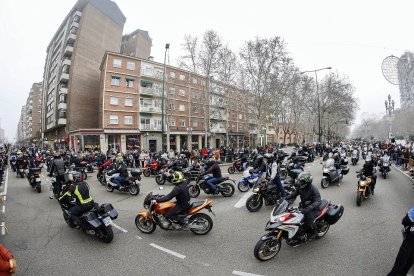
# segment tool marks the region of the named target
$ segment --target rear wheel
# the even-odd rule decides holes
[[[254,255],[257,259],[261,261],[265,261],[269,260],[273,258],[277,255],[280,250],[281,246],[281,239],[269,239],[265,240],[259,240],[256,245],[254,249]]]
[[[156,225],[152,219],[145,218],[145,217],[141,215],[137,215],[135,219],[135,224],[138,229],[142,232],[146,234],[149,234],[155,231],[156,227]]]
[[[221,185],[221,189],[220,193],[225,197],[230,197],[234,194],[235,190],[235,188],[233,184],[229,183],[224,183],[222,184]]]
[[[323,237],[328,231],[330,227],[330,225],[326,222],[321,222],[318,226],[317,232],[316,239],[319,239]]]
[[[107,183],[106,188],[107,191],[109,192],[113,192],[114,190],[114,186],[113,186],[109,183]]]
[[[166,181],[164,177],[163,179],[163,176],[159,175],[157,176],[156,176],[155,180],[158,185],[164,185]]]
[[[110,225],[105,227],[105,226],[100,228],[100,229],[96,231],[96,235],[99,239],[105,243],[110,243],[113,239],[113,231],[111,226]]]
[[[193,229],[190,225],[190,229],[194,234],[199,235],[204,235],[211,231],[213,224],[211,217],[206,214],[202,213],[197,213],[190,218],[193,222],[190,224],[198,227]]]
[[[248,191],[250,187],[249,188],[249,183],[246,181],[242,182],[241,180],[238,184],[238,186],[237,186],[239,191],[242,192],[246,192]]]
[[[356,200],[357,206],[361,206],[362,202],[363,193],[361,192],[357,192],[357,196]]]
[[[41,193],[41,185],[39,184],[37,184],[35,188],[38,193]]]
[[[228,173],[230,174],[234,174],[235,172],[235,167],[234,166],[230,166],[228,169]]]
[[[200,188],[196,185],[189,185],[188,188],[189,193],[192,198],[195,198],[199,196],[200,194]]]
[[[386,179],[387,173],[384,171],[382,174],[384,179]]]
[[[321,183],[321,187],[324,189],[328,187],[329,186],[329,182],[327,178],[322,178]]]
[[[143,174],[145,177],[149,177],[150,175],[150,171],[149,170],[145,170],[144,169]]]
[[[246,204],[246,208],[251,212],[256,212],[260,210],[263,204],[263,198],[256,194],[253,194],[247,199]]]
[[[133,184],[129,186],[129,192],[131,195],[135,195],[135,196],[139,194],[140,190],[139,186],[137,184]]]

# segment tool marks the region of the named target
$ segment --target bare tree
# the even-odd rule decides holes
[[[184,53],[184,55],[180,57],[179,62],[179,67],[183,68],[190,71],[194,73],[197,73],[198,65],[199,64],[198,57],[198,51],[199,53],[198,44],[198,38],[194,36],[190,35],[185,35],[184,37],[184,41],[182,44],[182,49]]]

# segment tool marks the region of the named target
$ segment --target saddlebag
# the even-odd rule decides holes
[[[116,219],[118,216],[118,212],[114,209],[112,205],[108,203],[105,203],[104,205],[103,203],[101,207],[106,211],[104,212],[107,212],[111,218],[112,219]]]
[[[325,221],[331,225],[335,224],[342,216],[344,211],[344,207],[340,205],[331,205],[328,209],[327,213],[325,215]]]
[[[342,173],[342,175],[347,175],[349,171],[349,167],[343,167],[341,171]]]

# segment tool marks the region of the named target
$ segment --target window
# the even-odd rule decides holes
[[[197,84],[197,79],[195,78],[193,78],[193,84]]]
[[[118,124],[118,116],[116,115],[110,115],[110,119],[109,123],[112,124]]]
[[[192,108],[193,113],[198,113],[198,106],[197,105],[193,105]]]
[[[206,83],[205,80],[201,80],[201,85],[204,86],[205,86]]]
[[[66,96],[68,95],[64,94],[60,94],[59,97],[59,103],[66,103]]]
[[[175,72],[170,72],[170,77],[171,79],[175,79],[176,77]]]
[[[122,64],[122,61],[119,59],[114,59],[113,62],[113,67],[120,68],[121,68]]]
[[[132,106],[133,105],[133,101],[132,98],[127,98],[129,97],[125,98],[125,106]]]
[[[140,128],[143,129],[148,129],[146,130],[150,129],[150,118],[141,118],[140,121],[140,125],[141,123]]]
[[[127,125],[132,125],[133,123],[133,121],[132,116],[124,116],[124,124]]]
[[[192,122],[193,127],[198,127],[198,121],[196,120]]]
[[[199,95],[197,92],[193,92],[192,95],[193,99],[198,99]]]
[[[185,105],[181,104],[179,106],[179,111],[181,111],[181,112],[185,111]]]
[[[53,102],[52,102],[48,105],[47,106],[47,112],[51,111],[53,108]]]
[[[66,110],[64,109],[59,109],[58,113],[58,117],[61,118],[66,118]]]
[[[120,85],[120,77],[114,76],[112,76],[111,85],[118,86]]]
[[[186,123],[185,125],[185,119],[180,119],[179,124],[180,127],[185,127]]]
[[[186,92],[185,94],[185,90],[181,89],[180,88],[179,95],[181,96],[185,96]]]
[[[174,87],[170,87],[170,94],[171,96],[175,96],[175,88]]]
[[[185,81],[185,75],[181,75],[180,73],[180,79],[181,81]]]
[[[169,104],[169,109],[171,110],[175,110],[175,103],[173,102]]]
[[[242,114],[239,114],[239,120],[243,119],[242,118]]]
[[[133,88],[134,82],[134,80],[132,79],[126,79],[126,86],[130,88]]]
[[[135,63],[133,62],[127,62],[127,69],[130,70],[135,70]]]
[[[111,96],[110,99],[110,104],[113,105],[118,105],[119,103],[119,98],[114,96]]]
[[[170,121],[169,125],[171,126],[175,126],[176,124],[175,119],[171,118]]]
[[[47,117],[47,124],[53,123],[53,115],[51,115]]]

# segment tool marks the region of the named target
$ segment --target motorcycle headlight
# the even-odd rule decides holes
[[[323,173],[329,173],[329,169],[328,168],[324,168],[323,171]]]
[[[363,187],[366,185],[366,181],[360,181],[360,186]]]
[[[253,189],[253,192],[257,193],[261,190],[259,189],[261,188],[257,187]]]
[[[389,166],[388,163],[384,163],[383,166]]]

